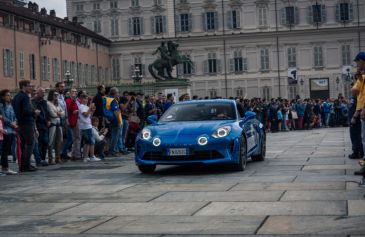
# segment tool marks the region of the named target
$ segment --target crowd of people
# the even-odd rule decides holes
[[[34,88],[28,80],[19,81],[19,92],[12,98],[10,91],[6,89],[0,91],[0,148],[2,169],[0,174],[5,175],[17,174],[17,172],[9,169],[9,155],[13,157],[13,162],[18,162],[19,172],[29,172],[37,170],[36,166],[43,166],[59,164],[69,161],[99,162],[107,157],[121,157],[134,150],[134,142],[137,135],[149,121],[147,119],[151,114],[159,117],[176,101],[172,94],[165,95],[161,93],[146,96],[142,93],[138,93],[125,91],[121,93],[117,87],[98,86],[96,95],[91,96],[85,91],[74,88],[66,90],[64,82],[59,82],[46,94],[45,88]],[[349,126],[353,145],[353,153],[349,157],[354,159],[363,157],[365,140],[360,137],[365,130],[365,124],[359,117],[365,117],[365,111],[361,112],[365,105],[365,88],[362,74],[356,74],[357,81],[354,87],[355,93],[352,99],[348,101],[340,94],[337,99],[303,99],[297,98],[291,101],[279,98],[268,101],[259,98],[247,99],[239,97],[229,99],[236,100],[242,111],[254,111],[258,119],[265,125],[267,132],[273,132],[319,128],[324,127]],[[191,98],[188,93],[176,98],[180,101],[208,99],[195,96]],[[363,58],[357,59],[359,69],[365,70]],[[31,161],[32,155],[37,165],[32,167]]]

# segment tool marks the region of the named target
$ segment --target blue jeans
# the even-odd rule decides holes
[[[329,122],[331,113],[325,113],[325,126],[329,127],[327,126],[329,126]]]
[[[362,141],[363,151],[365,151],[365,121],[363,120],[361,120],[361,137]],[[365,160],[365,153],[363,159]]]
[[[111,127],[111,143],[109,148],[109,152],[110,154],[114,154],[118,152],[118,141],[122,129],[123,128],[113,124]]]
[[[118,141],[118,150],[121,152],[125,152],[127,151],[125,143],[126,141],[126,137],[129,125],[129,123],[127,119],[123,119],[123,123],[120,134]]]
[[[39,150],[39,147],[38,138],[35,138],[34,141],[33,149],[33,153],[36,163],[36,164],[40,164],[42,160],[41,154]]]
[[[66,138],[64,142],[63,147],[61,154],[61,156],[67,157],[65,156],[67,156],[67,152],[72,149],[71,148],[73,143],[73,135],[72,128],[70,128],[68,127],[66,132],[67,134],[66,133]]]

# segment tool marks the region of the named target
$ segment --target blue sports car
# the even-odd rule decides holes
[[[256,114],[252,112],[243,113],[243,108],[233,100],[204,100],[183,102],[175,104],[168,109],[159,120],[154,116],[147,117],[151,125],[145,127],[136,138],[135,161],[140,171],[144,173],[153,173],[157,165],[203,164],[230,164],[236,171],[242,171],[245,169],[247,160],[250,156],[253,161],[262,161],[265,159],[266,147],[266,136],[264,126],[260,121],[256,119]]]

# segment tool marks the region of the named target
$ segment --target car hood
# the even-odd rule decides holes
[[[163,136],[176,137],[182,135],[201,135],[205,134],[210,135],[217,129],[220,127],[230,125],[232,124],[232,120],[228,121],[202,121],[196,122],[198,121],[188,122],[176,122],[160,123],[155,125],[149,126],[153,135],[154,136],[158,135],[159,136]]]

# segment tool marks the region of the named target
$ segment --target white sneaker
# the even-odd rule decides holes
[[[14,175],[18,174],[18,173],[9,169],[8,170],[4,170],[1,172],[7,175]]]
[[[91,163],[92,162],[97,162],[102,160],[94,156],[90,158]]]
[[[90,158],[85,158],[84,157],[83,162],[88,163],[86,162],[90,162]]]

